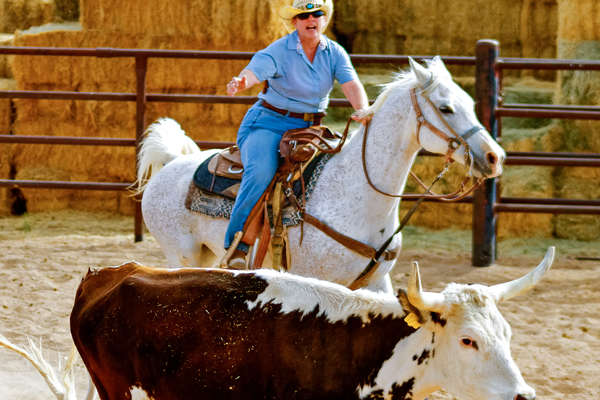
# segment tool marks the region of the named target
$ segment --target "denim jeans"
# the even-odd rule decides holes
[[[244,169],[241,185],[232,212],[231,218],[225,236],[224,248],[228,249],[232,243],[235,233],[242,230],[248,216],[256,203],[264,192],[274,176],[279,164],[279,144],[285,131],[292,129],[310,127],[312,123],[300,119],[282,115],[260,106],[260,100],[248,110],[240,126],[237,136],[237,144],[241,151],[241,157]],[[247,246],[241,244],[237,247],[247,252]]]

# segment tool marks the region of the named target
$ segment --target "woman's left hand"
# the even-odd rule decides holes
[[[355,121],[359,122],[364,125],[366,125],[372,118],[373,114],[366,109],[359,109],[354,112],[351,116],[351,118]]]
[[[241,77],[233,77],[229,83],[227,85],[227,93],[229,96],[233,96],[238,92],[245,89],[247,86],[247,80],[246,76],[242,75]]]

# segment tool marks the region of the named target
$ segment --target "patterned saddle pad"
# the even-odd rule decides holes
[[[185,203],[186,208],[194,212],[198,212],[209,216],[229,219],[233,208],[234,200],[217,193],[227,192],[227,188],[233,185],[239,185],[239,180],[216,176],[213,183],[213,176],[208,170],[209,158],[198,167],[195,173],[188,192]],[[303,174],[305,183],[305,193],[306,201],[308,201],[312,192],[325,165],[332,156],[331,154],[321,154],[314,159],[305,169]],[[301,221],[301,217],[297,209],[291,206],[287,206],[282,211],[282,219],[285,226],[298,225]],[[293,188],[297,198],[302,202],[301,185],[300,179],[293,183]],[[209,192],[212,185],[213,193]]]

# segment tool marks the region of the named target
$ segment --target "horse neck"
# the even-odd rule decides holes
[[[367,172],[372,183],[379,189],[387,193],[398,194],[403,192],[410,171],[420,147],[416,138],[416,121],[407,89],[405,93],[398,93],[390,94],[385,102],[374,115],[367,132],[364,126],[359,128],[345,147],[340,162],[348,171],[352,170],[353,174],[349,178],[366,186],[367,194],[364,198],[366,202],[390,203],[390,207],[397,207],[400,201],[396,198],[381,195],[368,185],[362,163],[362,156],[364,136],[367,133],[365,156]],[[355,185],[349,185],[348,190],[355,191]]]

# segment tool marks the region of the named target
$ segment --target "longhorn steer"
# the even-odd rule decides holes
[[[398,297],[362,290],[352,291],[332,283],[268,270],[238,271],[191,269],[167,270],[147,268],[134,263],[88,272],[78,289],[71,317],[72,336],[102,399],[287,399],[420,399],[441,388],[465,400],[530,400],[535,398],[535,391],[525,383],[510,353],[511,329],[496,307],[497,302],[517,295],[535,284],[552,263],[555,249],[551,248],[535,270],[517,280],[494,286],[449,284],[442,293],[422,292],[418,265],[413,264],[407,291],[399,290]]]

